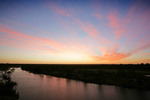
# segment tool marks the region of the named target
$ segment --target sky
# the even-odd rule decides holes
[[[58,64],[121,64],[119,63],[126,64],[150,63],[150,0],[0,0],[0,63],[17,63]]]

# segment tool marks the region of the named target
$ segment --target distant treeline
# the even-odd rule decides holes
[[[11,65],[14,66],[19,66],[24,70],[34,73],[39,74],[43,74],[50,75],[58,77],[63,77],[65,78],[78,80],[91,83],[102,84],[107,84],[114,85],[131,88],[146,89],[150,89],[150,64],[143,64],[144,63],[140,64],[103,64],[99,65],[91,64],[23,64]],[[9,64],[8,65],[9,67]]]
[[[68,67],[77,68],[81,68],[96,69],[100,69],[98,68],[103,69],[111,69],[115,70],[119,69],[126,70],[134,70],[147,71],[149,70],[150,72],[150,64],[148,63],[145,64],[143,63],[139,64],[0,64],[0,68],[2,65],[2,67],[6,66],[7,67],[17,67],[30,66],[35,67],[33,66],[37,67],[35,66],[41,67],[39,66],[43,67],[47,67],[45,66],[50,67]]]

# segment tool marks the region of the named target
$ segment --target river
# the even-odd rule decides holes
[[[19,93],[19,100],[150,100],[150,91],[139,90],[135,89],[131,89],[114,86],[108,85],[99,85],[90,83],[86,83],[79,81],[62,78],[55,77],[48,75],[36,74],[30,73],[21,69],[22,68],[15,68],[15,70],[12,75],[11,77],[13,81],[17,82],[17,90]]]

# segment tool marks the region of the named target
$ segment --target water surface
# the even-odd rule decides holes
[[[16,81],[18,83],[17,88],[18,93],[19,91],[19,100],[150,100],[150,91],[145,91],[134,89],[123,88],[115,86],[105,85],[99,85],[88,83],[80,82],[82,81],[71,80],[64,78],[59,78],[48,75],[35,74],[25,71],[20,68],[15,68],[15,70],[12,75],[12,80]]]

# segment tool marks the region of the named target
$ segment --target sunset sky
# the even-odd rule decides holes
[[[102,64],[139,63],[150,63],[150,1],[148,0],[94,0],[88,1],[90,0],[39,0],[0,0],[0,63],[30,63],[53,64]]]

